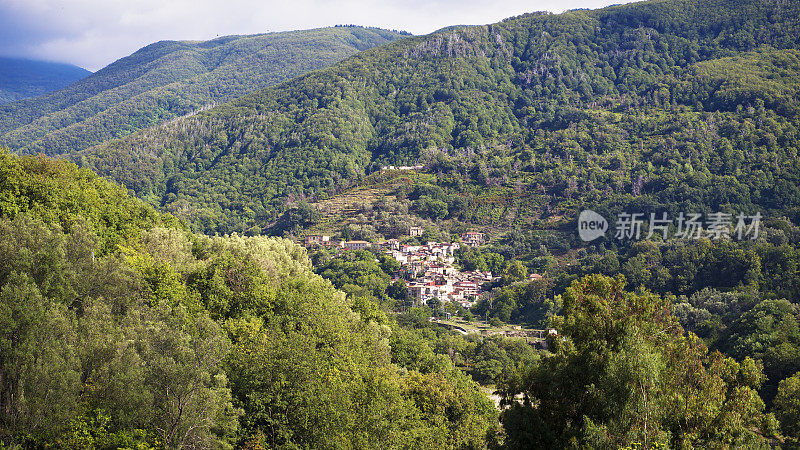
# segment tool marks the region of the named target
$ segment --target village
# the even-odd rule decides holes
[[[306,247],[323,246],[337,248],[343,251],[375,249],[391,256],[400,264],[401,268],[394,281],[401,279],[407,282],[408,293],[416,305],[422,305],[433,298],[443,302],[454,302],[466,308],[473,307],[476,298],[484,291],[484,286],[500,278],[493,273],[478,271],[461,271],[456,266],[456,251],[463,245],[473,247],[484,244],[486,237],[484,233],[476,232],[468,232],[460,235],[461,242],[444,243],[436,242],[428,242],[418,245],[401,244],[397,238],[375,243],[364,241],[335,241],[325,235],[310,235],[305,237],[304,243]],[[410,227],[409,237],[421,237],[423,233],[422,227]]]

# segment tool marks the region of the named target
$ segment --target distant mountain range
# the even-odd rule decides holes
[[[73,65],[16,58],[0,57],[0,104],[45,94],[65,87],[91,74],[91,72]]]
[[[609,214],[624,208],[671,211],[772,210],[794,217],[800,209],[800,168],[797,164],[800,69],[800,3],[766,0],[660,0],[559,14],[533,13],[485,26],[455,27],[366,50],[331,67],[247,96],[197,115],[100,145],[73,158],[115,179],[151,203],[172,212],[208,232],[263,232],[299,201],[316,202],[341,193],[384,164],[424,163],[430,187],[414,193],[402,188],[385,196],[413,203],[382,206],[384,212],[410,211],[434,222],[529,229],[560,218],[570,219],[581,204]]]
[[[42,153],[54,155],[82,149],[109,139],[122,137],[134,131],[220,103],[232,100],[246,93],[277,84],[307,72],[326,67],[362,50],[400,39],[405,34],[381,29],[350,26],[244,36],[227,36],[208,41],[164,41],[151,44],[68,87],[43,96],[0,106],[0,143],[19,153]]]

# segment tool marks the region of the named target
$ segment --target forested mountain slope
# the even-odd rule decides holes
[[[80,149],[110,139],[124,136],[136,130],[218,103],[229,101],[249,92],[271,86],[307,72],[326,67],[359,51],[399,39],[403,34],[379,29],[355,27],[330,28],[244,36],[227,36],[208,41],[162,41],[147,46],[69,87],[39,98],[25,100],[0,107],[0,143],[19,153],[59,154]]]
[[[694,334],[683,331],[666,298],[645,290],[627,291],[622,277],[587,276],[564,290],[562,314],[552,320],[562,335],[550,338],[547,352],[534,350],[527,340],[459,335],[439,328],[416,310],[388,315],[369,292],[349,283],[347,296],[313,271],[306,250],[290,240],[257,236],[208,237],[190,232],[86,169],[40,156],[19,157],[0,150],[0,445],[11,448],[272,448],[455,449],[568,447],[578,442],[597,448],[635,447],[651,443],[678,448],[763,447],[782,439],[776,419],[756,392],[764,380],[761,363],[746,356],[740,361],[709,350]],[[788,302],[770,300],[753,309],[736,328],[734,353],[767,341],[770,336],[748,325],[769,326],[782,309],[782,321],[773,324],[797,337],[796,309]],[[371,252],[349,252],[351,260],[328,265],[326,273],[356,274],[371,267],[381,273],[355,278],[355,283],[373,283],[389,276]],[[787,436],[796,437],[796,375],[781,382],[774,410]],[[475,355],[474,377],[496,373],[498,393],[507,407],[500,413],[470,377],[455,366],[467,354]],[[797,359],[793,349],[781,346],[788,357]]]
[[[44,94],[62,88],[91,74],[91,72],[73,65],[15,58],[0,57],[0,103],[4,103]]]
[[[209,237],[190,233],[173,219],[160,214],[101,177],[66,162],[38,156],[18,157],[0,149],[0,446],[7,448],[432,448],[483,448],[497,424],[497,411],[475,383],[445,357],[415,352],[402,367],[394,362],[402,348],[388,345],[394,323],[372,303],[350,299],[312,271],[306,250],[289,240],[263,237]]]
[[[652,205],[651,209],[684,207],[795,210],[800,204],[798,149],[799,2],[763,0],[714,1],[657,0],[595,10],[578,10],[557,15],[530,14],[486,26],[452,28],[362,52],[334,66],[191,117],[100,146],[75,158],[100,170],[148,200],[210,232],[265,230],[294,201],[332,196],[381,164],[420,161],[449,195],[443,217],[479,224],[496,216],[485,208],[500,200],[507,223],[529,223],[541,215],[573,214],[580,202],[603,210],[631,204]],[[467,193],[470,186],[495,194],[489,202]]]
[[[99,239],[99,250],[104,253],[115,251],[118,244],[144,230],[159,226],[184,227],[171,216],[159,214],[154,208],[130,196],[124,189],[86,169],[81,169],[72,164],[39,156],[22,158],[10,154],[0,146],[0,218],[13,219],[21,215],[34,216],[46,223],[67,231],[74,227],[91,228]]]

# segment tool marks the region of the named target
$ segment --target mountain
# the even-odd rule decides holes
[[[539,227],[574,219],[580,205],[607,212],[629,207],[658,211],[734,209],[753,211],[756,207],[794,217],[800,212],[800,168],[797,163],[800,53],[800,3],[765,0],[716,1],[656,0],[594,10],[528,14],[488,26],[457,27],[367,50],[330,67],[196,115],[99,146],[74,158],[121,182],[138,195],[209,232],[268,232],[282,213],[302,201],[319,202],[367,180],[363,177],[383,165],[418,161],[426,165],[424,177],[391,191],[398,201],[382,210],[393,213],[414,211],[434,223],[451,221],[452,231],[465,226],[491,226],[503,229]],[[412,192],[421,180],[436,188]]]
[[[19,153],[43,153],[52,155],[83,148],[113,138],[121,137],[140,129],[220,103],[232,100],[248,92],[265,88],[307,72],[328,66],[359,51],[402,38],[402,33],[371,28],[351,27],[330,28],[243,36],[227,36],[208,41],[162,41],[149,45],[66,88],[41,97],[0,106],[0,143]]]
[[[67,155],[82,166],[38,156],[0,155],[0,447],[183,448],[739,448],[796,447],[800,440],[800,304],[800,104],[800,3],[786,0],[659,0],[589,11],[525,15],[482,27],[455,27],[366,50],[335,65],[201,112]],[[247,235],[334,231],[347,240],[403,236],[403,244],[448,240],[469,229],[488,232],[488,245],[460,247],[451,268],[495,275],[472,305],[431,298],[410,299],[400,262],[373,247],[368,250],[305,249],[288,239]],[[765,217],[757,239],[670,238],[578,240],[575,216],[586,207],[609,219],[616,213],[760,213]],[[451,272],[449,264],[438,258],[421,281],[443,287],[439,274]],[[135,200],[87,168],[117,179],[145,202]],[[144,202],[172,213],[195,229],[226,236],[196,234]],[[410,225],[425,225],[423,236],[408,236]],[[481,333],[465,336],[451,329],[455,324]],[[454,321],[430,320],[445,311]],[[481,391],[493,393],[496,409]]]
[[[41,95],[63,88],[91,74],[91,72],[73,65],[15,58],[0,57],[0,103],[4,103]]]

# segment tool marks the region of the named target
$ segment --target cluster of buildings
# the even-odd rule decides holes
[[[397,260],[402,267],[396,278],[406,280],[409,294],[417,304],[423,304],[431,299],[437,299],[443,302],[449,301],[458,303],[465,307],[470,307],[481,292],[483,284],[497,280],[491,272],[472,271],[462,272],[455,267],[455,253],[461,245],[476,246],[485,243],[485,234],[476,232],[461,234],[462,244],[429,242],[424,245],[402,245],[397,238],[378,243],[372,243],[365,241],[335,241],[324,235],[310,235],[305,238],[305,246],[324,246],[335,247],[345,250],[360,250],[375,247]],[[422,236],[422,227],[411,227],[409,234],[413,236]]]
[[[472,306],[475,298],[482,292],[483,283],[493,282],[498,278],[493,276],[491,272],[471,271],[462,272],[455,267],[455,251],[460,248],[460,243],[447,243],[429,242],[425,245],[413,246],[402,245],[398,250],[385,250],[401,264],[403,279],[409,280],[407,285],[410,296],[415,300],[415,304],[423,304],[431,299],[437,299],[443,302],[447,301],[456,302],[467,308]]]

